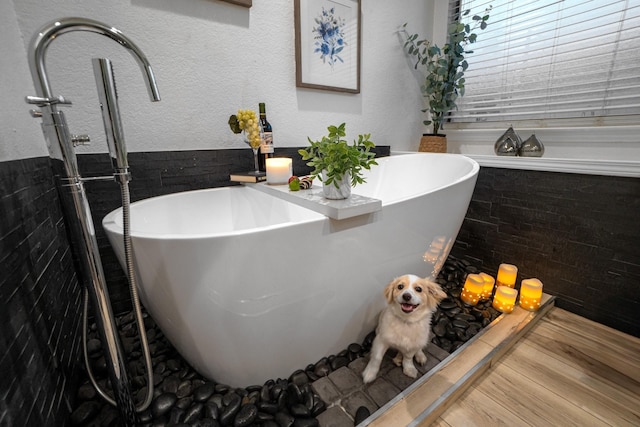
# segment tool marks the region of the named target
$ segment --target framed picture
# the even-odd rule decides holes
[[[221,0],[223,1],[250,8],[252,5],[252,0]]]
[[[360,16],[361,0],[295,0],[294,7],[296,37],[295,41],[296,53],[296,87],[302,87],[356,93],[360,93],[360,54],[361,50],[360,35],[361,31]]]

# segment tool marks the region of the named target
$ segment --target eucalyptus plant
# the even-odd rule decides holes
[[[363,170],[369,170],[372,165],[377,165],[375,158],[375,153],[370,150],[376,146],[370,139],[370,134],[360,134],[351,146],[344,137],[346,136],[345,122],[338,126],[329,126],[327,135],[316,141],[311,140],[308,136],[309,148],[297,150],[304,160],[308,160],[307,165],[314,168],[310,175],[314,178],[318,177],[322,181],[322,172],[325,172],[326,176],[323,182],[327,185],[332,183],[336,187],[344,175],[349,172],[352,187],[365,182],[363,175]]]
[[[468,45],[475,42],[477,38],[476,29],[484,30],[487,26],[491,6],[488,6],[483,16],[477,15],[472,16],[472,24],[459,22],[460,20],[449,25],[448,30],[448,42],[441,48],[426,39],[420,39],[418,34],[409,34],[406,29],[407,23],[403,24],[400,30],[405,39],[404,48],[408,54],[415,57],[416,61],[414,68],[424,67],[425,79],[421,89],[428,102],[428,108],[421,111],[425,113],[430,111],[430,120],[424,120],[424,125],[433,125],[433,134],[438,135],[447,114],[457,108],[456,102],[458,97],[464,96],[464,73],[469,65],[464,56],[474,52],[466,49]],[[470,13],[468,9],[461,14],[465,17]]]

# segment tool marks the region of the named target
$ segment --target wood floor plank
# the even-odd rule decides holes
[[[592,377],[578,366],[574,366],[570,363],[566,363],[542,351],[536,346],[525,340],[516,345],[508,355],[499,364],[517,373],[523,380],[539,386],[539,391],[543,397],[580,410],[590,414],[611,426],[640,425],[640,396],[627,393],[623,390]]]
[[[504,405],[493,397],[472,387],[466,391],[458,401],[441,414],[440,418],[452,426],[479,427],[496,427],[503,426],[508,427],[533,425],[527,423],[525,420],[513,411],[505,411]],[[484,379],[479,382],[484,382]]]
[[[494,426],[504,425],[519,426],[531,425],[536,426],[640,426],[640,361],[640,339],[625,334],[554,307],[480,378],[442,413],[434,425],[441,427]]]
[[[516,413],[530,425],[539,426],[594,426],[598,425],[605,426],[612,425],[585,411],[568,400],[558,393],[557,383],[547,384],[543,384],[525,376],[519,371],[503,363],[499,363],[490,375],[476,387],[476,391],[490,396],[501,404],[506,411]]]
[[[431,424],[430,427],[454,427],[452,426],[441,418],[439,418]]]
[[[580,343],[580,347],[592,351],[593,357],[640,383],[640,338],[631,336],[563,310],[552,310],[554,311],[540,321],[553,325],[557,333],[564,337],[569,337]]]
[[[600,342],[570,333],[556,324],[543,319],[526,337],[526,341],[531,344],[535,344],[541,349],[566,363],[570,363],[578,367],[585,373],[606,383],[621,387],[629,393],[635,395],[640,395],[640,382],[637,378],[640,369],[619,356],[612,353],[608,346],[603,346]]]
[[[578,315],[562,309],[554,310],[549,316],[545,316],[545,320],[558,324],[579,334],[583,332],[590,336],[597,335],[601,338],[612,343],[621,345],[623,347],[628,347],[637,349],[640,345],[640,338],[629,335],[604,325],[585,318]]]

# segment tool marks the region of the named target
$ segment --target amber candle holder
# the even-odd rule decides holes
[[[502,263],[499,267],[496,282],[496,286],[507,286],[514,289],[516,281],[518,268],[514,265]]]
[[[463,289],[460,296],[461,300],[467,304],[473,306],[477,304],[481,297],[483,290],[484,285],[484,281],[482,277],[478,274],[468,274]]]
[[[495,279],[490,275],[482,272],[479,274],[483,279],[483,290],[481,295],[481,299],[490,299],[493,293],[495,283]]]
[[[518,291],[510,287],[502,285],[504,286],[497,286],[492,305],[495,309],[501,312],[506,313],[510,313],[513,311],[518,293]]]
[[[536,311],[540,308],[543,291],[543,285],[541,281],[535,278],[522,280],[520,290],[519,305],[524,309],[531,311]]]

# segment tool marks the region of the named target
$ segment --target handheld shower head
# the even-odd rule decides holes
[[[113,72],[112,64],[110,60],[105,58],[93,58],[92,63],[98,91],[98,96],[101,107],[106,137],[113,168],[117,178],[129,180],[127,153],[123,128],[120,115],[117,92]]]

